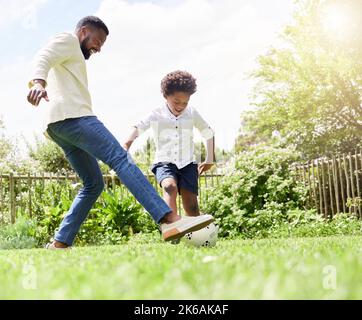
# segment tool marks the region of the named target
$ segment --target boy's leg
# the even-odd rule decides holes
[[[166,203],[172,210],[172,215],[177,215],[177,197],[178,191],[177,182],[174,178],[168,177],[170,178],[166,178],[161,181],[161,186],[163,190],[163,198]]]
[[[48,129],[48,133],[51,137],[63,150],[68,160],[83,182],[83,186],[79,191],[72,204],[68,212],[64,218],[57,233],[54,238],[58,245],[64,244],[68,246],[71,246],[82,224],[86,218],[90,210],[98,198],[104,187],[104,183],[102,174],[98,164],[97,160],[86,152],[75,147],[53,134],[50,128]]]
[[[182,188],[181,187],[180,191],[182,199],[183,207],[187,216],[198,216],[200,215],[198,203],[197,194],[194,193],[186,189]]]
[[[172,210],[171,214],[175,220],[180,218],[177,212],[177,196],[179,191],[178,186],[177,177],[177,173],[178,169],[174,164],[170,163],[158,163],[154,165],[151,169],[154,174],[157,181],[161,187],[163,191],[163,199]]]
[[[182,199],[183,205],[185,211],[188,216],[198,216],[200,215],[198,203],[198,173],[197,164],[191,163],[185,167],[180,169],[179,176],[180,176],[179,183],[180,191]]]

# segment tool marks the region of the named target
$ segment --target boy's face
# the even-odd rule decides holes
[[[170,95],[166,96],[165,97],[167,101],[167,103],[171,111],[175,116],[179,116],[187,106],[190,98],[191,94],[184,92],[177,91]]]

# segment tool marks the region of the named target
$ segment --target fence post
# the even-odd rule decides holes
[[[42,177],[41,182],[42,180],[42,189],[44,193],[45,185],[45,174],[46,173],[42,172]]]
[[[357,187],[357,192],[358,202],[357,200],[358,205],[357,209],[358,211],[358,215],[361,219],[361,207],[360,200],[361,202],[360,189],[359,177],[358,172],[359,174],[358,165],[358,154],[356,149],[355,154],[355,172]]]
[[[333,198],[332,187],[331,176],[329,160],[327,160],[327,164],[328,180],[329,197],[330,207],[331,209],[329,213],[329,216],[332,217],[334,216],[334,211]]]
[[[206,190],[207,188],[207,179],[208,177],[205,171],[204,175],[205,183],[205,192],[203,204],[205,205],[207,201],[208,198]]]
[[[353,210],[356,215],[357,215],[357,208],[355,204],[355,189],[353,175],[353,167],[352,156],[350,152],[349,153],[349,157],[350,175],[351,182],[352,198],[352,202],[351,202],[353,206]]]
[[[318,211],[317,194],[315,180],[314,165],[314,161],[312,159],[311,164],[311,170],[312,182],[313,194],[315,207],[317,211],[318,213]]]
[[[323,206],[322,189],[322,185],[320,177],[320,170],[318,158],[316,162],[317,172],[317,180],[318,186],[319,204],[319,212],[322,216],[323,212]]]
[[[344,171],[347,187],[347,199],[350,198],[351,198],[350,193],[350,184],[349,184],[350,182],[348,178],[348,173],[346,161],[345,156],[345,154],[343,154],[343,159]],[[350,214],[351,212],[351,207],[348,207],[348,210]]]
[[[29,211],[29,215],[32,219],[32,202],[31,198],[32,188],[32,180],[30,176],[30,173],[28,173],[28,201]]]
[[[307,163],[307,171],[308,185],[310,197],[310,206],[312,206],[312,204],[314,196],[314,189],[312,188],[311,177],[311,165],[309,160]]]
[[[338,180],[337,169],[335,157],[333,157],[332,164],[333,181],[334,183],[335,198],[337,214],[340,213],[339,197],[338,184]]]
[[[10,195],[10,208],[11,222],[12,224],[15,223],[15,186],[15,182],[13,173],[10,173],[9,179]]]
[[[115,189],[115,176],[112,174],[111,178],[112,190],[114,193]]]
[[[343,178],[341,166],[341,159],[339,155],[338,156],[338,168],[340,180],[340,188],[342,199],[343,214],[344,213],[346,213],[346,205],[345,194],[343,186]]]
[[[321,160],[322,179],[323,187],[323,191],[324,209],[324,217],[327,218],[328,214],[328,207],[326,191],[326,183],[325,179],[324,164],[324,160]]]
[[[308,206],[310,206],[311,199],[310,194],[310,189],[307,182],[307,175],[306,171],[307,171],[305,166],[307,166],[303,163],[302,167],[303,171],[303,178],[304,186],[307,187],[308,187]]]

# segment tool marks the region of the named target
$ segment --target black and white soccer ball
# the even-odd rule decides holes
[[[184,235],[181,239],[181,241],[187,245],[198,247],[211,247],[215,246],[218,238],[218,231],[219,227],[212,223],[207,226],[197,231],[191,232]]]

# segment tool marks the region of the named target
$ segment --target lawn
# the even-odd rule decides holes
[[[362,262],[361,249],[362,237],[350,236],[337,237],[248,240],[220,240],[215,248],[190,248],[183,244],[175,245],[161,242],[131,241],[127,244],[116,246],[80,247],[67,251],[47,251],[43,249],[19,250],[0,250],[0,299],[362,299]]]

